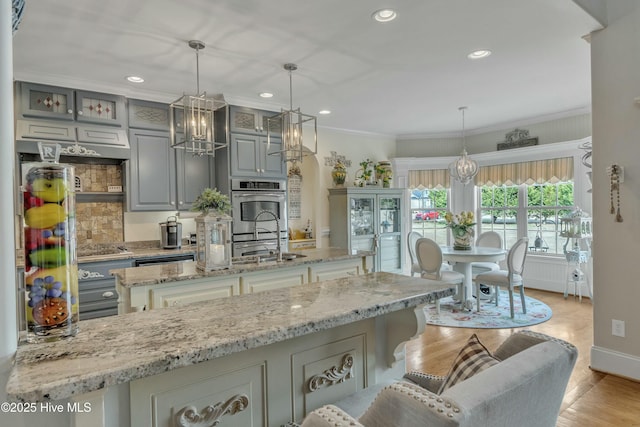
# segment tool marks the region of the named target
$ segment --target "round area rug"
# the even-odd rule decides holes
[[[509,299],[508,292],[500,289],[500,297],[498,306],[493,302],[481,301],[481,311],[477,313],[474,297],[474,307],[472,311],[461,310],[460,305],[450,297],[444,298],[440,301],[440,315],[436,311],[435,304],[427,305],[424,309],[427,324],[452,327],[473,328],[512,328],[523,327],[538,324],[549,320],[553,314],[549,306],[540,301],[525,295],[527,313],[523,315],[519,293],[514,293],[514,310],[515,314],[512,320],[510,316]]]

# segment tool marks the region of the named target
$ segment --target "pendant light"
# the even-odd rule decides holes
[[[269,155],[281,155],[284,162],[301,162],[304,156],[313,155],[317,154],[317,120],[315,116],[302,113],[299,108],[293,110],[292,83],[292,72],[297,70],[297,64],[286,63],[283,68],[289,72],[290,106],[289,110],[282,110],[280,114],[267,118],[267,147]],[[313,149],[304,146],[303,133],[303,126],[313,127]],[[276,145],[281,138],[281,149],[273,149]]]
[[[479,168],[478,163],[474,160],[468,157],[466,149],[465,134],[465,127],[464,114],[467,107],[463,106],[458,108],[462,113],[462,132],[463,150],[460,157],[449,165],[449,172],[451,176],[464,185],[468,183],[477,175]]]
[[[196,51],[196,95],[185,95],[170,104],[170,124],[171,146],[176,149],[183,149],[187,152],[200,156],[207,155],[214,156],[216,150],[227,146],[223,132],[220,136],[224,142],[217,141],[215,131],[215,119],[217,115],[223,114],[225,119],[228,106],[221,93],[208,98],[205,92],[200,95],[199,76],[199,51],[206,46],[203,42],[196,40],[190,40],[187,45]]]

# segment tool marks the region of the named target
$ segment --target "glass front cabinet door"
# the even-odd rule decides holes
[[[349,232],[351,241],[350,246],[351,251],[355,251],[362,250],[369,251],[374,249],[376,235],[374,222],[375,214],[375,197],[357,195],[349,198]]]
[[[401,203],[402,199],[401,195],[378,195],[378,216],[379,220],[378,227],[379,232],[378,253],[380,271],[397,272],[402,272],[402,258],[401,253],[403,248],[402,244],[401,225]]]
[[[378,187],[345,187],[343,188],[330,188],[330,246],[344,248],[353,253],[357,251],[375,251],[374,262],[374,271],[383,271],[401,273],[403,265],[403,251],[405,238],[402,223],[403,189],[385,189]]]

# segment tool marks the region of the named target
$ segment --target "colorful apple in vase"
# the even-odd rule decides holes
[[[30,191],[32,195],[41,199],[49,203],[58,203],[66,197],[68,190],[66,180],[62,178],[54,177],[49,178],[47,177],[40,177],[34,179],[30,184]]]

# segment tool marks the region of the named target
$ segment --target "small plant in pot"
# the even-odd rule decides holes
[[[205,188],[202,193],[198,196],[194,202],[191,209],[193,211],[199,211],[206,215],[213,211],[213,213],[222,214],[226,214],[230,211],[231,205],[229,197],[219,192],[217,189]]]

